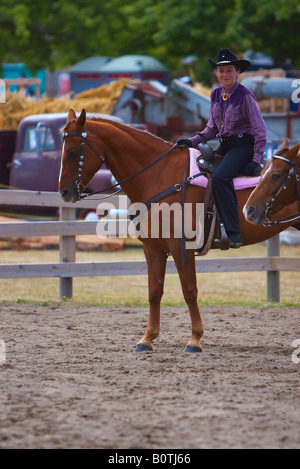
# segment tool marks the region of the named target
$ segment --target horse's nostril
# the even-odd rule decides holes
[[[255,214],[256,210],[255,206],[249,206],[246,211],[248,217],[253,216]]]
[[[64,199],[67,198],[68,194],[69,194],[69,190],[67,189],[62,189],[60,193],[62,198]]]

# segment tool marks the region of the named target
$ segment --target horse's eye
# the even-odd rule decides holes
[[[76,148],[71,148],[69,151],[69,152],[72,157],[77,155],[78,153],[78,149]]]
[[[281,176],[281,174],[277,173],[276,173],[272,175],[272,179],[275,180],[279,179]]]

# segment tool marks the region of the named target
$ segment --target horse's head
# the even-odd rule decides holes
[[[272,214],[275,214],[296,200],[296,185],[288,184],[295,176],[296,156],[300,157],[300,144],[298,144],[289,151],[289,140],[286,138],[282,140],[280,148],[275,153],[264,169],[262,173],[260,182],[251,194],[244,207],[243,212],[245,217],[248,222],[259,225],[268,222]]]
[[[70,109],[68,116],[67,122],[63,130],[63,142],[61,151],[62,155],[58,189],[63,199],[67,202],[75,202],[79,200],[82,192],[94,175],[100,168],[105,158],[95,150],[92,143],[94,139],[90,128],[87,133],[86,126],[87,126],[85,109],[83,109],[79,117],[77,118],[74,110]]]

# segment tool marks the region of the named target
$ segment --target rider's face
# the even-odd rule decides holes
[[[236,69],[234,65],[218,65],[215,70],[217,78],[226,90],[229,90],[234,84],[240,72]]]

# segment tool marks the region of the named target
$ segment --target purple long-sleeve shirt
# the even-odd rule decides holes
[[[227,137],[244,133],[254,136],[254,152],[253,161],[260,163],[263,158],[267,143],[267,129],[255,97],[251,91],[240,83],[236,82],[227,92],[228,96],[227,102],[222,99],[223,94],[226,92],[222,86],[215,89],[211,95],[211,104],[209,120],[205,129],[201,133],[207,141],[216,138]],[[201,142],[201,135],[196,135],[190,139],[194,147]]]

